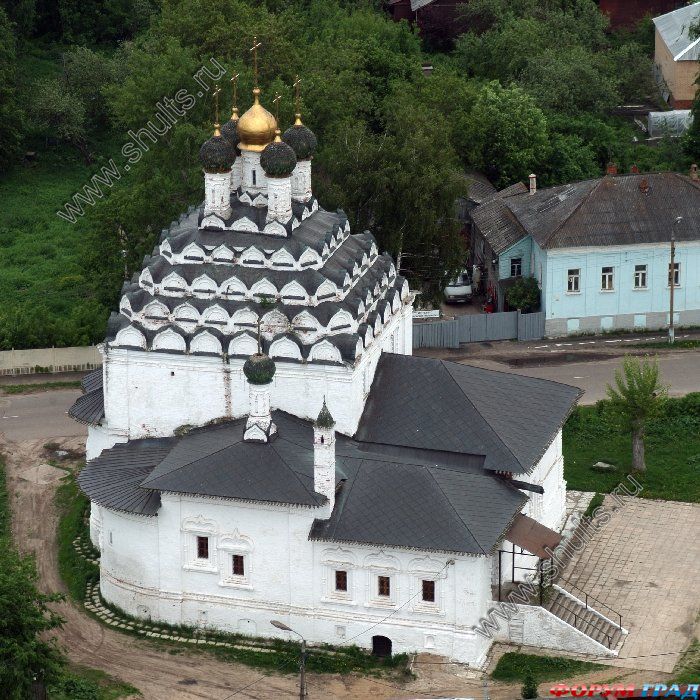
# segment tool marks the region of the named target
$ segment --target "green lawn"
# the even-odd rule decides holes
[[[47,382],[28,384],[0,385],[0,394],[10,395],[34,393],[42,391],[66,389],[71,388],[79,388],[81,385],[80,381],[54,381],[52,382]]]
[[[527,674],[531,673],[537,683],[550,680],[558,681],[589,672],[604,669],[603,665],[563,657],[534,655],[515,652],[508,652],[501,657],[491,675],[494,680],[506,682],[522,682]]]
[[[649,424],[646,442],[647,473],[634,475],[643,486],[640,497],[692,502],[700,502],[700,392],[678,399],[669,399],[664,415]],[[568,489],[606,493],[615,488],[631,470],[631,438],[618,432],[606,412],[605,403],[594,406],[577,408],[564,427],[564,453],[565,475]],[[618,466],[617,471],[603,473],[592,470],[591,466],[599,460]]]

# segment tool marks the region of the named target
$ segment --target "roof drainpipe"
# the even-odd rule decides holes
[[[536,193],[537,189],[537,178],[536,174],[530,174],[529,177],[529,193],[532,195]]]

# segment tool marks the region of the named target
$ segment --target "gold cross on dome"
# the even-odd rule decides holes
[[[250,50],[253,54],[253,66],[255,87],[258,87],[258,72],[257,53],[257,49],[261,47],[262,43],[257,41],[257,37],[255,35],[253,38],[253,45]]]
[[[275,105],[275,117],[279,125],[279,103],[282,97],[280,93],[277,93],[274,99],[273,98],[273,102]]]
[[[298,114],[300,111],[300,85],[302,81],[300,77],[297,75],[293,84],[295,91],[295,110]]]
[[[215,122],[218,126],[219,122],[219,102],[218,97],[221,90],[218,84],[217,84],[213,93],[213,97],[215,102]]]
[[[237,113],[237,85],[240,74],[241,73],[237,73],[231,77],[230,80],[232,87],[232,116]]]

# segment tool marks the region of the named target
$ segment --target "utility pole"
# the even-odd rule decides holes
[[[674,345],[675,339],[674,316],[674,303],[675,281],[675,228],[684,218],[680,216],[675,219],[671,237],[670,262],[669,272],[670,302],[669,327],[668,329],[669,343]]]

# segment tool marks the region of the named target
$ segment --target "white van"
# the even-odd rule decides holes
[[[467,269],[463,269],[457,277],[449,282],[444,291],[444,296],[447,303],[465,302],[472,300],[472,284],[470,275]]]

